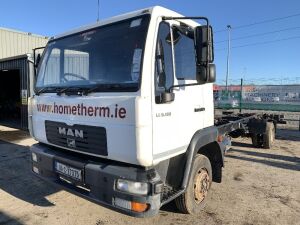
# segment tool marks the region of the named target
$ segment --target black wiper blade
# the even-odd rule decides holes
[[[93,87],[92,87],[86,91],[86,95],[87,94],[98,91],[102,91],[109,90],[113,89],[120,88],[120,85],[118,84],[99,84],[97,85]]]
[[[114,90],[123,91],[127,91],[132,90],[137,88],[137,84],[135,83],[123,83],[111,84],[107,83],[109,84],[99,84],[86,90],[85,93],[86,95],[93,92],[98,92],[102,91],[104,92]]]
[[[45,87],[38,89],[35,93],[37,94],[35,95],[40,95],[42,93],[53,93],[58,92],[56,91],[60,88],[56,87]]]
[[[64,87],[58,88],[60,89],[56,91],[59,96],[64,93],[64,94],[69,95],[87,95],[93,92],[105,92],[114,90],[123,91],[129,91],[137,88],[137,84],[135,83],[102,83],[104,84],[99,84],[91,86],[83,87],[74,86],[66,87],[62,88]]]
[[[85,92],[90,88],[84,87],[80,87],[72,86],[74,87],[69,87],[61,88],[57,93],[57,95],[60,95],[64,93],[67,95],[75,95],[73,94],[80,95],[85,95]]]

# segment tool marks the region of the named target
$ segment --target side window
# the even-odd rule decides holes
[[[196,64],[195,57],[194,40],[191,38],[181,33],[174,26],[173,31],[173,33],[176,38],[174,42],[174,49],[176,74],[176,78],[179,80],[195,80],[196,76]]]
[[[173,73],[172,50],[171,42],[170,27],[167,23],[163,22],[162,22],[159,27],[158,36],[156,47],[155,73],[155,87],[156,103],[158,103],[158,98],[160,93],[165,92],[166,89],[170,88],[173,84],[174,80]]]

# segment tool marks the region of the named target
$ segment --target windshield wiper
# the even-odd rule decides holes
[[[108,90],[110,89],[111,91],[111,89],[120,88],[120,85],[118,84],[99,84],[95,86],[90,88],[86,91],[86,95],[87,94],[94,92]]]
[[[137,83],[119,83],[115,84],[111,83],[112,84],[106,83],[108,84],[99,84],[86,90],[84,93],[86,95],[93,92],[105,92],[115,90],[124,92],[127,91],[133,90],[137,88]]]
[[[42,88],[41,88],[37,90],[36,90],[35,94],[38,95],[40,95],[42,93],[56,93],[58,89],[61,89],[57,87],[44,87]]]
[[[120,83],[122,84],[115,83],[117,84],[111,83],[106,83],[102,84],[99,84],[91,86],[84,87],[72,86],[63,88],[59,88],[61,89],[57,91],[57,95],[59,95],[59,96],[64,93],[64,94],[69,95],[87,95],[93,92],[101,92],[118,91],[123,91],[121,92],[129,91],[133,90],[137,88],[137,83]]]
[[[60,95],[64,93],[67,95],[85,95],[85,92],[90,88],[86,87],[78,87],[74,86],[72,87],[73,86],[69,87],[61,88],[57,93],[57,95]]]

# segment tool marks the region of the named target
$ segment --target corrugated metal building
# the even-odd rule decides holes
[[[43,36],[14,30],[0,27],[0,59],[31,53],[32,53],[32,49],[45,46],[48,41],[48,37]]]
[[[0,28],[0,125],[4,125],[23,129],[27,129],[28,124],[27,103],[27,96],[29,96],[29,76],[32,76],[32,63],[30,62],[32,53],[34,48],[45,46],[48,41],[48,38],[43,36],[4,28]]]

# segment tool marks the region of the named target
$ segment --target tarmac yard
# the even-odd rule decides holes
[[[216,224],[239,224],[243,225],[260,224],[269,225],[273,224],[288,225],[300,224],[300,131],[278,130],[277,137],[274,147],[270,150],[253,148],[249,139],[243,138],[237,138],[233,144],[232,149],[228,151],[225,160],[225,167],[223,171],[223,180],[221,184],[213,183],[206,208],[198,215],[186,215],[178,212],[173,202],[163,207],[158,215],[152,218],[140,219],[131,217],[118,213],[52,186],[37,178],[30,172],[30,161],[29,146],[34,142],[25,132],[0,126],[0,224],[70,224],[74,225],[79,224],[103,225],[110,224],[141,224],[145,225],[156,224],[162,225],[189,224],[201,224],[205,225]]]

